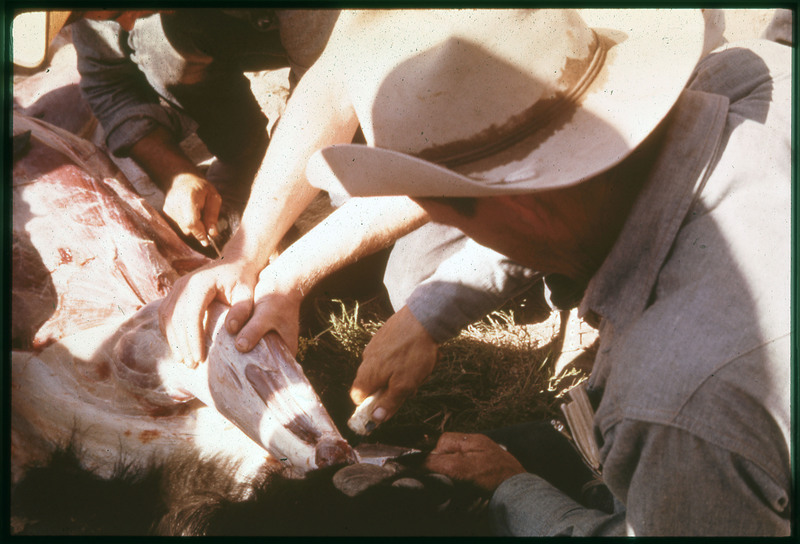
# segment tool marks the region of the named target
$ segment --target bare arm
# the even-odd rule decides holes
[[[322,58],[303,78],[289,102],[267,151],[264,161],[256,177],[240,228],[225,248],[225,258],[245,258],[262,269],[283,236],[319,191],[307,183],[305,169],[309,158],[316,150],[338,143],[350,143],[358,126],[358,121],[343,83],[330,75],[331,70]]]
[[[253,290],[259,273],[265,266],[279,241],[318,191],[309,185],[305,177],[305,168],[309,157],[317,150],[332,144],[350,142],[359,124],[343,83],[336,76],[336,71],[324,54],[319,61],[310,69],[298,86],[290,101],[268,149],[263,163],[256,177],[240,228],[223,250],[222,259],[178,281],[160,309],[161,326],[176,354],[191,366],[204,359],[203,319],[208,304],[215,298],[233,306],[225,322],[229,332],[235,335],[250,317],[253,307]]]
[[[304,294],[326,276],[366,256],[391,245],[395,240],[427,222],[427,215],[416,203],[405,197],[352,198],[297,241],[262,271],[255,293],[256,305],[252,317],[238,335],[237,348],[248,351],[268,330],[276,330],[294,351],[297,344],[297,313]]]

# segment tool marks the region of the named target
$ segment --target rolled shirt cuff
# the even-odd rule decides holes
[[[437,343],[440,344],[458,335],[464,327],[484,317],[512,298],[524,292],[542,278],[540,273],[515,264],[508,264],[504,267],[497,267],[485,276],[478,275],[470,277],[469,269],[464,268],[460,278],[453,274],[441,274],[439,270],[430,278],[421,283],[407,299],[406,305],[414,316]]]
[[[107,121],[104,127],[107,148],[117,157],[127,157],[130,153],[130,148],[159,126],[164,128],[175,136],[176,141],[181,141],[183,132],[181,122],[176,114],[171,113],[164,107],[158,104],[144,104],[126,109],[124,114]]]
[[[489,503],[489,510],[495,534],[506,536],[624,536],[626,532],[624,511],[611,514],[583,507],[539,476],[529,473],[522,473],[507,479],[496,490]]]

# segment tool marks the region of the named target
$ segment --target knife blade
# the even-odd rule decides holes
[[[217,255],[217,258],[221,258],[221,252],[219,248],[215,242],[212,236],[208,235],[207,238],[209,241],[211,246],[215,251]]]

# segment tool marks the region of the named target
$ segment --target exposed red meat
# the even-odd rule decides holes
[[[18,349],[39,349],[69,334],[101,324],[113,315],[130,315],[147,303],[163,297],[180,274],[204,264],[208,259],[185,245],[156,210],[135,192],[107,158],[86,141],[15,113],[15,132],[31,129],[30,150],[13,166],[13,234],[18,243],[13,257],[12,294],[15,300],[25,300],[26,313],[12,312],[13,346]],[[48,273],[55,289],[57,303],[53,306],[53,292],[40,286]],[[37,315],[50,312],[49,318],[42,324],[27,321],[31,312]]]

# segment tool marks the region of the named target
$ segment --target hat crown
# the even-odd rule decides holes
[[[449,158],[498,140],[513,132],[539,114],[542,106],[565,96],[584,75],[597,49],[597,38],[574,10],[480,10],[466,12],[462,10],[425,10],[413,14],[410,22],[408,12],[403,13],[402,24],[394,20],[395,12],[373,15],[354,42],[369,52],[347,77],[363,129],[370,144],[411,154],[446,163]]]

